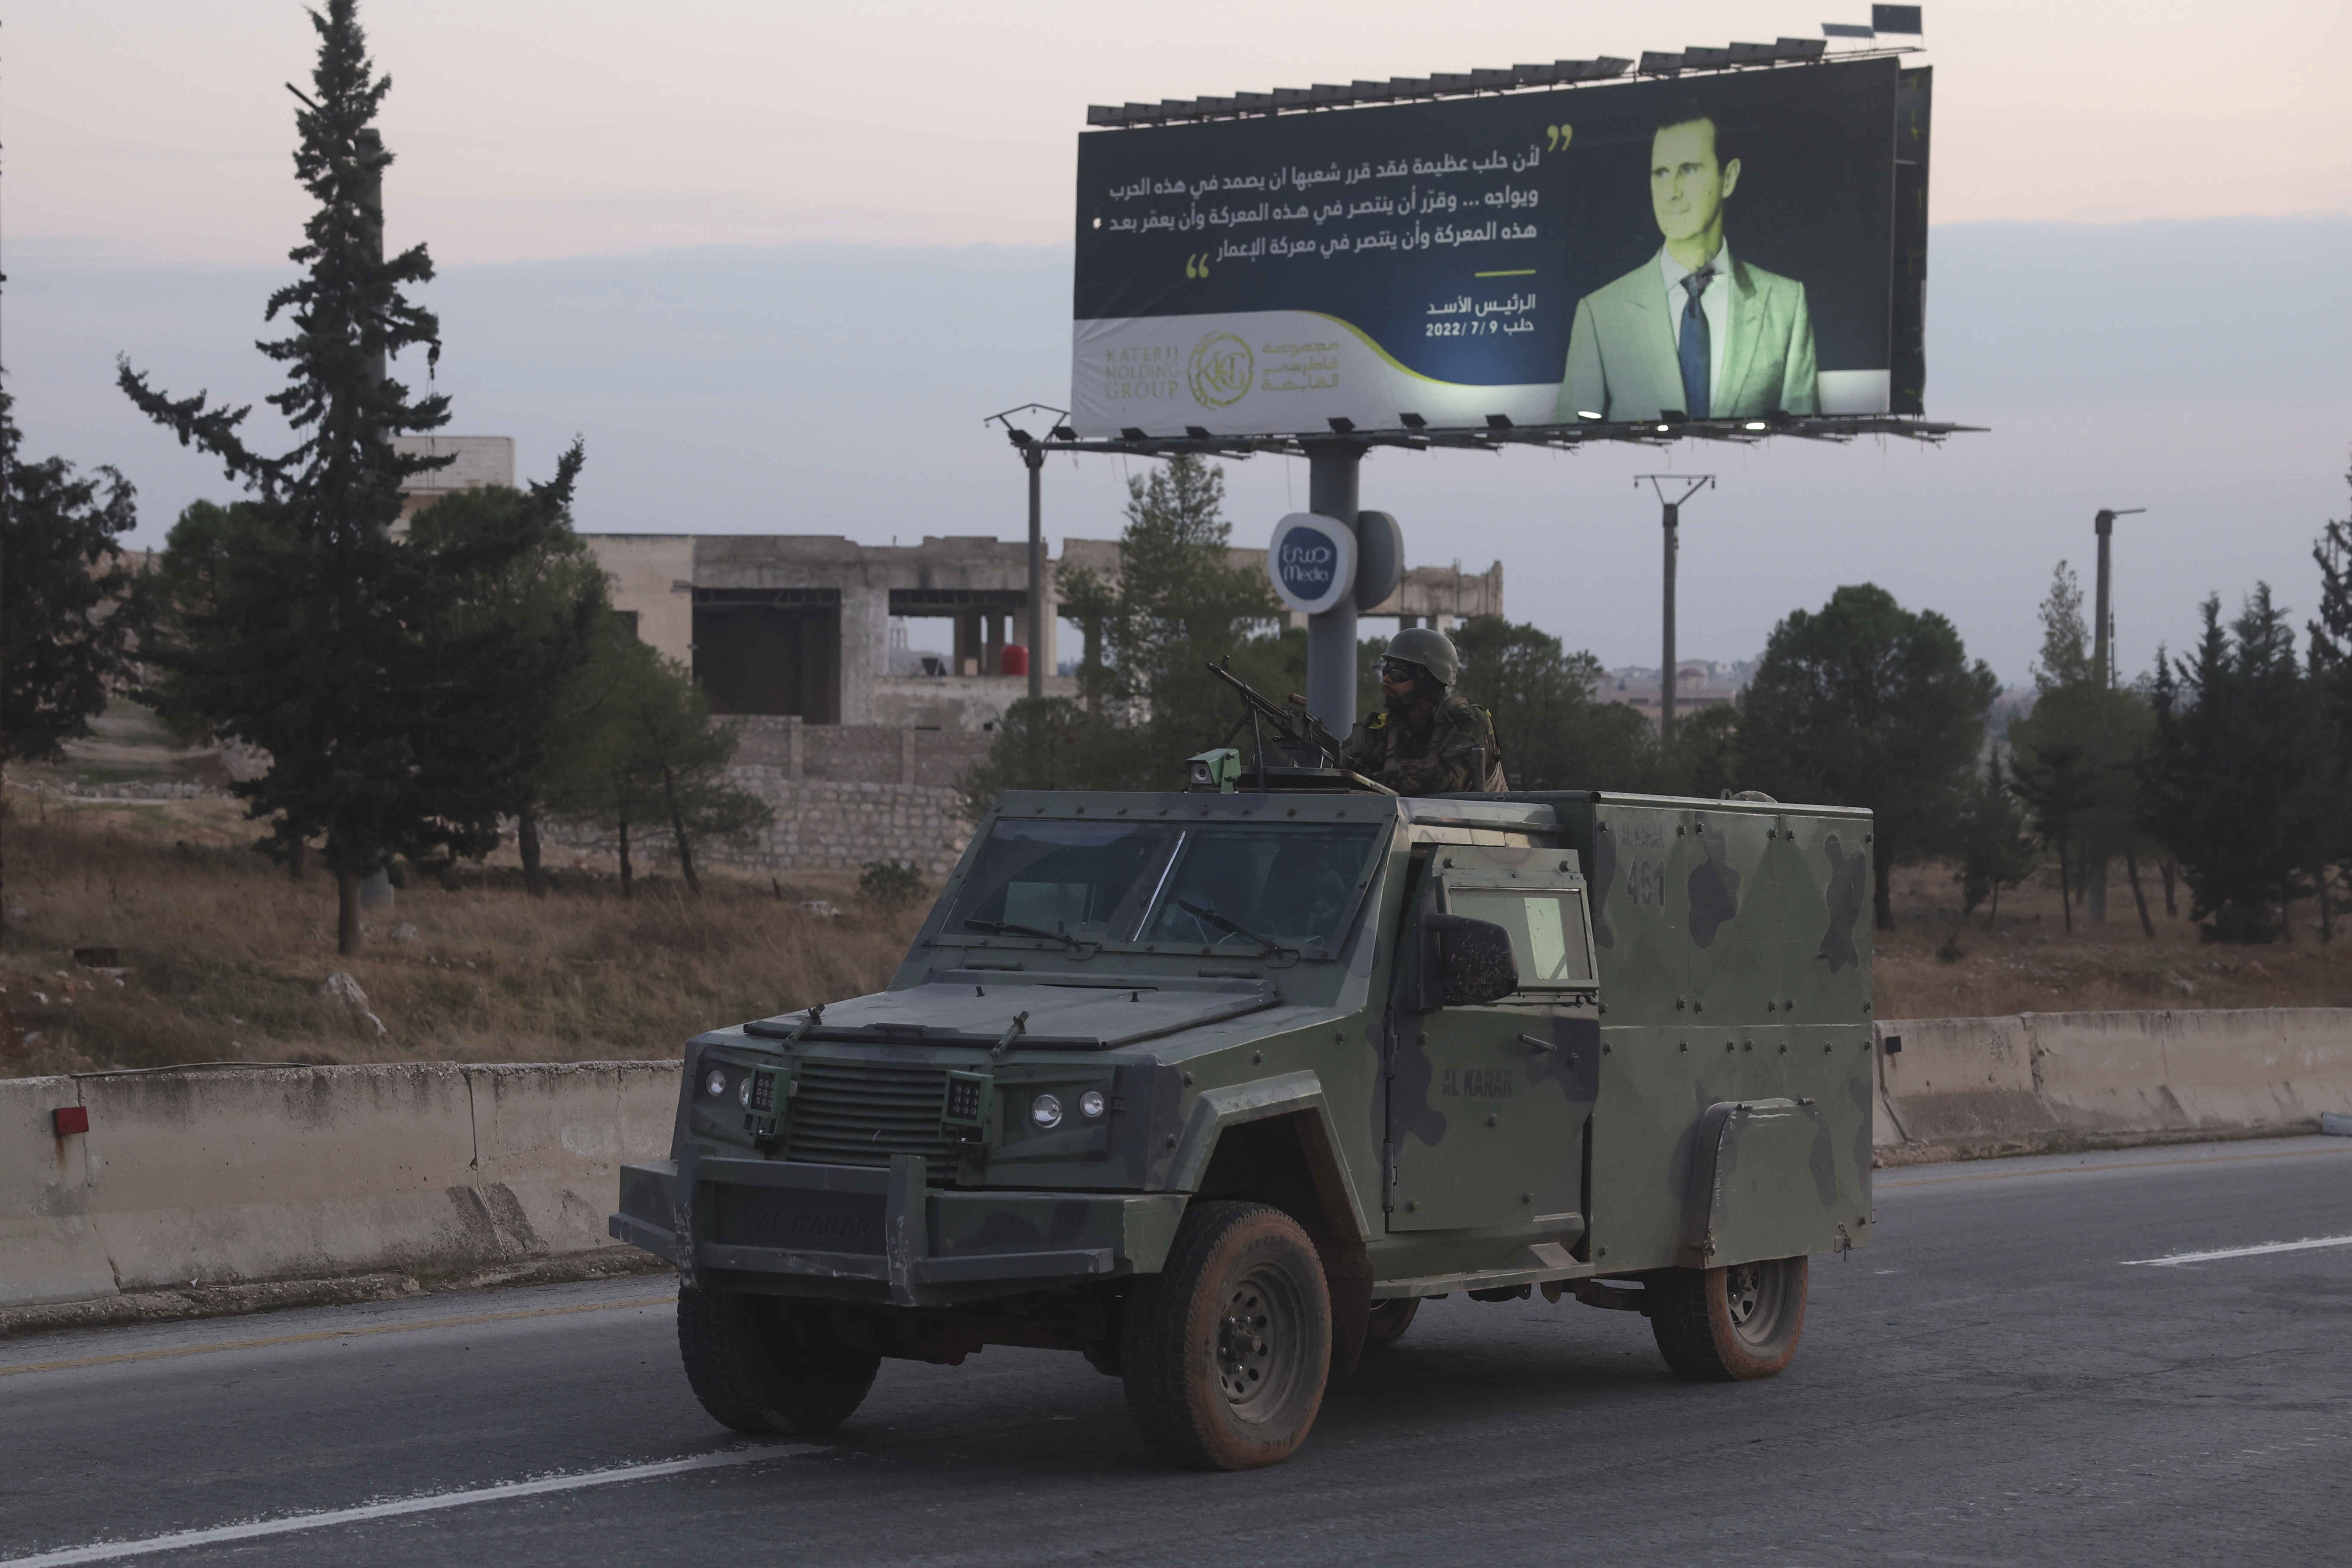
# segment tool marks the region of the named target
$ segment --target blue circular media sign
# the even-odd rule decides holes
[[[1337,519],[1311,513],[1296,513],[1284,517],[1275,528],[1267,556],[1267,571],[1276,592],[1291,610],[1317,615],[1333,608],[1353,592],[1357,559],[1357,543],[1353,531]]]

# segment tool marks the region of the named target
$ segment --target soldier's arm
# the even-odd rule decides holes
[[[1360,720],[1351,729],[1341,747],[1341,761],[1345,766],[1368,775],[1379,768],[1385,747],[1381,744],[1381,736],[1366,722]]]

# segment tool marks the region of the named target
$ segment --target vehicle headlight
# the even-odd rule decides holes
[[[1087,1118],[1098,1118],[1104,1113],[1106,1107],[1105,1098],[1100,1092],[1089,1090],[1082,1095],[1079,1102],[1079,1108]]]
[[[1031,1115],[1034,1124],[1041,1129],[1051,1129],[1060,1124],[1064,1115],[1062,1104],[1056,1096],[1050,1093],[1040,1093],[1032,1103]]]
[[[725,1072],[714,1067],[709,1072],[705,1081],[706,1092],[710,1096],[715,1098],[724,1095],[727,1082]]]
[[[748,1109],[751,1105],[753,1088],[753,1075],[747,1073],[740,1082],[738,1090],[738,1097],[740,1104]]]

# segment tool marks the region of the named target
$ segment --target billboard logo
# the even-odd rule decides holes
[[[1247,343],[1232,334],[1218,332],[1202,339],[1192,353],[1188,372],[1188,382],[1193,397],[1205,408],[1223,408],[1236,402],[1252,390],[1255,378],[1254,356]]]
[[[1267,554],[1267,573],[1278,597],[1293,610],[1308,614],[1319,614],[1332,608],[1353,591],[1357,564],[1356,535],[1339,520],[1314,514],[1296,513],[1285,517],[1276,528]]]

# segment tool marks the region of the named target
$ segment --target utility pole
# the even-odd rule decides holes
[[[2096,562],[2092,670],[2094,682],[2103,692],[2115,685],[2112,632],[2111,545],[2114,525],[2117,517],[2141,514],[2146,508],[2101,509],[2095,513]],[[2109,863],[2105,852],[2098,853],[2086,869],[2085,912],[2089,924],[2103,925],[2106,919],[2106,887]]]
[[[1054,438],[1075,439],[1067,425],[1067,412],[1049,405],[1033,403],[989,416],[982,423],[1001,423],[1023,460],[1027,474],[1027,697],[1043,697],[1043,652],[1051,621],[1045,591],[1045,559],[1042,528],[1042,473],[1046,455],[1035,437],[1013,423],[1014,416],[1028,414],[1045,415]]]
[[[2111,542],[2115,520],[2121,516],[2144,514],[2145,507],[2098,510],[2095,517],[2097,555],[2093,666],[2095,682],[2103,688],[2113,685],[2111,638]]]
[[[1660,671],[1660,742],[1662,748],[1670,739],[1675,716],[1676,688],[1676,634],[1675,613],[1679,508],[1700,490],[1715,486],[1715,476],[1651,475],[1635,476],[1634,485],[1650,482],[1662,506],[1663,556],[1662,661]],[[1667,496],[1668,484],[1683,484],[1682,493],[1670,500]]]
[[[1045,455],[1042,448],[1034,444],[1022,449],[1022,456],[1027,470],[1028,530],[1027,541],[1028,623],[1027,696],[1034,699],[1043,696],[1043,630],[1045,604],[1044,590],[1045,549],[1042,533],[1042,472]]]

